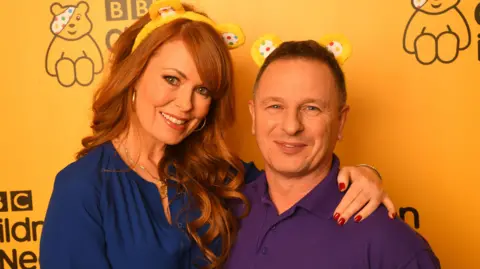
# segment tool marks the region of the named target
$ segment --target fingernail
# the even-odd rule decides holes
[[[340,191],[343,191],[345,188],[345,183],[340,183],[338,186]]]
[[[362,216],[358,215],[354,218],[354,221],[358,223],[359,222],[362,220]]]
[[[343,218],[341,218],[338,222],[339,225],[342,226],[345,224],[345,219]]]
[[[391,218],[392,220],[396,218],[396,213],[392,213]]]
[[[339,213],[335,213],[334,216],[334,220],[337,221],[339,219],[340,215]]]

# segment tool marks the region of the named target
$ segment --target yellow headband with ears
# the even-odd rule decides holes
[[[350,42],[342,35],[338,34],[333,34],[329,35],[326,35],[316,41],[331,52],[332,52],[339,63],[341,65],[350,57],[352,50]],[[251,55],[255,62],[258,66],[262,66],[265,60],[274,50],[280,46],[283,42],[278,36],[271,34],[267,34],[256,40],[253,44],[251,50]]]
[[[238,25],[230,24],[217,24],[210,19],[198,13],[191,11],[185,11],[180,1],[181,0],[158,0],[149,6],[149,13],[151,21],[144,26],[136,37],[135,42],[132,48],[132,52],[138,47],[140,43],[156,29],[161,26],[177,19],[187,19],[207,23],[217,30],[217,31],[223,38],[228,48],[233,49],[243,45],[245,41],[245,36],[242,30]]]

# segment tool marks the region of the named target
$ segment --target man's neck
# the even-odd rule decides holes
[[[320,183],[324,180],[330,171],[333,159],[332,156],[325,160],[311,172],[304,174],[290,176],[277,171],[266,165],[265,170],[270,198],[276,207],[279,215],[288,210],[305,196]]]

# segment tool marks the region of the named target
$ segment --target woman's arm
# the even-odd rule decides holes
[[[366,218],[378,208],[382,204],[388,209],[390,218],[395,218],[396,214],[395,206],[384,190],[382,185],[382,181],[378,172],[372,166],[350,166],[348,167],[343,167],[340,171],[337,179],[338,181],[339,190],[343,192],[343,191],[347,190],[345,195],[335,211],[334,215],[334,219],[341,225],[345,224],[355,213],[354,221],[359,222]],[[351,186],[348,188],[350,181],[352,182]]]
[[[256,180],[257,178],[263,171],[261,171],[257,168],[253,162],[245,163],[247,162],[242,161],[244,168],[245,175],[244,176],[245,180],[245,184],[247,184]]]
[[[56,177],[53,193],[50,200],[45,219],[40,244],[40,267],[48,269],[82,269],[86,268],[109,269],[110,267],[106,254],[106,249],[105,236],[102,227],[102,220],[99,207],[99,191],[87,180],[63,171]]]
[[[356,213],[354,220],[359,222],[366,218],[378,208],[382,204],[388,209],[390,218],[395,218],[396,212],[394,204],[382,187],[382,182],[379,173],[370,166],[355,166],[343,167],[340,171],[338,177],[339,190],[343,192],[348,189],[344,197],[336,209],[334,214],[334,218],[341,226],[345,223]],[[247,184],[255,180],[263,172],[258,169],[253,162],[243,162],[245,173],[245,183]],[[349,189],[350,181],[352,183]]]

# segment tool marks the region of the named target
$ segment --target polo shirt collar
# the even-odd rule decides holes
[[[339,172],[340,162],[337,156],[334,153],[332,160],[332,164],[329,172],[325,178],[304,197],[291,208],[293,209],[302,208],[322,219],[329,219],[333,218],[334,211],[343,195],[338,189],[337,182],[337,177]],[[268,184],[265,172],[263,172],[255,182],[258,196],[260,198],[260,202],[274,206],[274,205],[270,198],[268,190]]]

